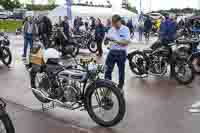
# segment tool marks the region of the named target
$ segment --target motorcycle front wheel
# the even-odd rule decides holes
[[[9,116],[6,112],[3,111],[3,112],[0,117],[0,133],[15,133],[15,130],[12,122]]]
[[[193,58],[191,62],[192,62],[193,67],[196,74],[200,75],[200,57],[197,57]]]
[[[195,75],[193,67],[191,63],[187,62],[187,60],[181,60],[174,62],[171,69],[173,70],[171,70],[174,77],[179,83],[185,85],[189,84],[193,81],[195,77],[194,75]]]
[[[88,88],[88,91],[86,92],[85,99],[85,105],[88,112],[91,118],[98,124],[105,127],[110,127],[115,125],[119,123],[124,117],[126,109],[125,102],[125,100],[121,92],[112,81],[102,80],[98,81],[95,84]]]
[[[12,55],[10,49],[7,47],[3,47],[2,50],[2,61],[4,65],[9,66],[11,64],[12,60]]]

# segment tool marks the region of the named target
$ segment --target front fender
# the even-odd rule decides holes
[[[192,54],[188,59],[188,61],[192,61],[194,58],[199,57],[200,59],[200,52],[196,52]]]
[[[109,84],[110,86],[117,87],[117,84],[110,80],[102,79],[98,79],[100,80],[97,80],[89,84],[87,87],[84,95],[86,95],[87,94],[89,90],[94,89],[96,89],[96,85],[97,86],[100,84]]]

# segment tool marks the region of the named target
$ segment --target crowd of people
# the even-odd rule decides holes
[[[105,79],[112,79],[111,75],[115,64],[117,64],[119,71],[119,88],[123,88],[124,84],[125,72],[125,65],[127,53],[126,53],[128,45],[136,30],[139,32],[139,40],[142,40],[142,36],[149,38],[155,24],[150,17],[145,17],[141,15],[138,20],[137,26],[135,26],[131,20],[126,22],[123,18],[118,15],[113,15],[112,19],[108,19],[105,21],[101,20],[103,19],[91,17],[87,19],[84,19],[80,17],[76,17],[73,22],[72,27],[69,20],[67,16],[64,17],[64,21],[60,16],[57,25],[62,27],[64,34],[70,39],[70,32],[78,33],[82,31],[82,30],[91,31],[93,30],[95,34],[95,40],[97,44],[98,50],[97,56],[102,56],[103,54],[102,44],[104,40],[109,40],[112,44],[109,52],[106,59],[106,67],[107,67],[105,75]],[[40,36],[44,41],[44,45],[49,43],[49,39],[52,33],[52,24],[49,18],[45,16],[36,18],[28,17],[24,22],[24,29],[23,27],[24,35],[24,50],[23,57],[26,57],[27,49],[28,46],[32,47],[33,43],[34,36]],[[181,26],[185,26],[187,24],[181,20],[178,24],[175,17],[171,17],[167,14],[159,20],[156,24],[157,28],[157,32],[159,35],[159,41],[156,43],[161,43],[158,45],[164,45],[169,43],[175,40],[177,36],[177,28]]]

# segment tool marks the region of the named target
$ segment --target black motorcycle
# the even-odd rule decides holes
[[[178,39],[176,40],[177,48],[177,52],[182,56],[183,56],[189,60],[187,61],[191,63],[196,74],[200,74],[200,39],[195,37],[193,37],[191,38]]]
[[[101,78],[101,74],[104,70],[102,65],[96,64],[94,60],[86,59],[81,59],[80,63],[76,63],[76,65],[64,66],[60,64],[58,59],[48,59],[47,63],[41,66],[33,67],[30,73],[31,79],[31,83],[32,91],[35,96],[40,102],[45,103],[54,102],[58,104],[62,107],[66,109],[74,110],[78,109],[83,110],[87,110],[91,118],[97,123],[102,126],[108,127],[113,126],[119,123],[123,118],[125,114],[125,100],[122,93],[117,87],[115,83],[109,80],[105,80]]]
[[[70,56],[76,57],[79,53],[80,45],[77,43],[76,42],[73,38],[69,37],[66,36],[62,30],[62,28],[58,27],[54,27],[54,28],[51,39],[50,38],[50,42],[52,42],[49,47],[52,47],[56,49],[61,52],[63,56],[68,55],[72,55]]]
[[[15,130],[12,122],[7,112],[6,111],[6,104],[0,97],[0,132],[3,133],[15,133]]]
[[[9,39],[8,41],[8,35],[7,37],[4,33],[0,33],[0,60],[2,60],[3,64],[6,64],[4,65],[9,66],[11,64],[12,60],[12,55],[9,47],[10,43]]]
[[[90,31],[86,31],[82,32],[84,31],[78,33],[74,33],[72,37],[79,45],[80,43],[81,48],[88,48],[88,50],[92,53],[96,53],[98,51],[97,46],[97,42],[96,44],[95,38],[94,31],[92,31],[88,30]]]
[[[139,51],[135,51],[129,54],[128,56],[130,68],[134,74],[139,75],[149,74],[157,76],[162,76],[166,74],[168,69],[169,64],[171,68],[171,76],[173,76],[179,83],[184,84],[188,84],[192,82],[194,78],[194,71],[191,63],[186,60],[188,59],[183,56],[181,56],[177,50],[172,47],[176,45],[176,43],[171,43],[164,45],[161,44],[163,43],[157,42],[151,46],[151,49],[147,50]]]

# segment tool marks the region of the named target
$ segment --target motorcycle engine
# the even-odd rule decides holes
[[[81,91],[80,93],[81,90],[79,84],[80,86],[79,82],[72,80],[67,79],[63,79],[62,82],[62,86],[64,93],[64,97],[63,95],[64,101],[62,102],[75,102],[79,100],[80,95]]]
[[[168,63],[167,62],[164,58],[164,57],[159,56],[155,56],[154,58],[153,56],[152,62],[150,67],[150,71],[152,74],[156,74],[161,75],[165,74],[165,73],[167,70]]]

